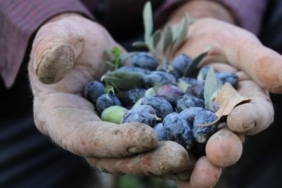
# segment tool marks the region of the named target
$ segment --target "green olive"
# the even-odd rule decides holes
[[[109,107],[104,110],[103,111],[101,115],[101,119],[104,121],[112,122],[113,123],[120,124],[120,122],[125,113],[129,110],[121,106],[111,106]]]

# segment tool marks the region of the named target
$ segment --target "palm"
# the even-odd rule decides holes
[[[103,60],[104,49],[110,49],[116,46],[120,47],[101,26],[86,19],[79,16],[72,16],[59,20],[54,20],[42,27],[37,34],[33,46],[29,68],[29,74],[34,97],[34,115],[36,125],[40,131],[49,136],[58,144],[67,150],[83,157],[94,167],[104,169],[113,173],[139,174],[154,174],[161,177],[168,177],[173,176],[177,178],[185,179],[189,177],[190,168],[193,163],[184,148],[173,142],[158,143],[156,135],[151,127],[143,124],[137,123],[124,124],[119,126],[115,124],[101,121],[99,117],[95,114],[94,106],[83,97],[83,89],[87,82],[91,80],[100,78],[103,73],[108,69]],[[172,155],[163,155],[168,153]],[[154,164],[149,167],[148,164]]]

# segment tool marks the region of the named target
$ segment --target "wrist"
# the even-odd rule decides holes
[[[236,20],[230,10],[229,10],[223,5],[219,2],[215,1],[203,0],[191,0],[184,4],[173,12],[172,13],[167,22],[167,24],[173,24],[179,22],[183,18],[186,13],[188,13],[188,15],[194,19],[207,18],[207,17],[212,18],[218,19],[224,21],[234,24],[236,24]]]

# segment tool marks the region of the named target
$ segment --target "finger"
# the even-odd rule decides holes
[[[250,80],[251,80],[250,76],[243,72],[243,71],[240,71],[236,72],[237,77],[238,75],[239,81]]]
[[[31,57],[34,64],[34,70],[40,81],[49,84],[54,83],[60,80],[73,68],[74,62],[77,57],[81,52],[84,44],[83,37],[77,30],[70,29],[64,22],[63,25],[59,25],[56,23],[51,23],[42,27],[38,32],[33,44],[32,57]]]
[[[241,104],[234,108],[231,112],[227,117],[227,123],[229,128],[233,131],[246,135],[255,134],[264,130],[273,122],[274,116],[274,109],[270,98],[267,92],[259,87],[257,84],[250,80],[245,80],[239,82],[237,91],[243,96],[251,99],[250,103],[245,103]]]
[[[236,163],[240,158],[242,154],[243,148],[241,138],[237,135],[231,131],[226,128],[223,128],[218,131],[210,137],[206,145],[206,155],[210,162],[216,166],[224,168],[232,165]]]
[[[204,61],[209,62],[226,62],[237,68],[245,72],[262,87],[274,93],[282,93],[282,56],[276,52],[263,46],[257,38],[257,37],[250,33],[231,24],[210,18],[200,19],[194,22],[190,27],[186,43],[180,51],[180,52],[188,52],[193,58],[204,50],[206,46],[210,45],[211,47],[209,54]]]
[[[101,121],[99,117],[95,114],[93,105],[82,97],[81,96],[62,93],[57,93],[35,95],[34,106],[35,112],[41,112],[39,113],[35,113],[35,121],[36,125],[40,131],[48,135],[58,144],[62,147],[78,155],[86,156],[107,157],[120,157],[150,150],[156,147],[158,142],[157,137],[153,129],[146,125],[139,123],[125,124],[119,125]]]
[[[230,65],[225,63],[211,63],[209,64],[202,64],[205,65],[211,66],[217,71],[221,71],[221,72],[223,71],[235,73],[238,76],[239,80],[239,81],[248,80],[250,80],[251,79],[249,75],[248,75],[242,71],[237,71],[239,70],[235,68]]]
[[[221,168],[214,165],[210,162],[206,156],[202,156],[204,157],[199,158],[195,165],[189,182],[188,180],[185,181],[176,181],[177,187],[180,188],[209,188],[214,186],[218,181],[220,177],[222,170]]]
[[[223,71],[235,73],[239,71],[234,67],[228,64],[220,62],[212,62],[214,63],[201,64],[201,66],[211,66],[213,67],[215,71]]]
[[[227,128],[228,128],[227,123],[226,122],[222,122],[218,124],[218,129]],[[246,136],[242,134],[237,134],[237,135],[243,144],[245,142],[245,138]]]
[[[171,141],[164,141],[160,142],[157,148],[150,152],[132,156],[125,158],[87,158],[87,161],[94,167],[96,167],[100,170],[108,172],[115,174],[120,174],[143,175],[148,175],[156,177],[175,179],[185,179],[189,178],[194,163],[194,159],[189,157],[188,153],[183,147],[176,143]]]
[[[212,187],[216,184],[220,177],[222,169],[214,165],[210,162],[209,161],[207,157],[203,156],[204,157],[199,158],[196,164],[192,173],[190,182],[191,182],[192,187],[203,188],[207,188]]]
[[[33,70],[41,82],[47,84],[52,84],[61,80],[73,69],[74,65],[87,65],[87,69],[91,78],[99,78],[102,72],[105,72],[106,67],[105,63],[99,65],[92,62],[101,61],[104,50],[113,46],[113,41],[105,30],[98,24],[79,16],[72,16],[65,19],[57,20],[46,24],[41,27],[37,33],[32,48],[31,59]]]
[[[223,42],[219,40],[222,49],[222,53],[224,54],[227,61],[229,63],[240,70],[245,72],[254,80],[261,86],[271,92],[278,93],[282,93],[282,66],[281,59],[282,61],[282,56],[276,52],[270,49],[265,47],[253,36],[249,33],[241,30],[243,32],[229,33],[230,34],[235,34],[234,38],[237,40],[232,40],[230,39]]]

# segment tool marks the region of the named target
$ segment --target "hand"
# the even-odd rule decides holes
[[[227,122],[230,129],[236,132],[247,134],[255,134],[267,128],[267,126],[273,121],[273,109],[269,98],[268,91],[277,92],[281,92],[282,88],[279,83],[279,76],[282,65],[282,56],[268,48],[264,47],[255,36],[247,31],[233,25],[211,18],[204,18],[197,21],[191,25],[190,30],[185,43],[177,53],[186,53],[191,56],[194,57],[204,51],[204,50],[209,44],[211,48],[208,55],[202,62],[201,66],[209,64],[222,63],[226,64],[217,64],[217,70],[228,70],[237,73],[240,79],[240,82],[238,86],[238,92],[244,96],[252,99],[252,102],[237,106],[228,117]],[[267,61],[268,66],[264,65]]]
[[[206,63],[215,62],[224,62],[238,69],[243,71],[253,79],[258,85],[272,93],[282,93],[282,71],[281,55],[274,51],[262,45],[255,35],[245,30],[231,24],[215,19],[207,18],[197,20],[191,27],[190,31],[185,47],[180,50],[185,51],[193,57],[204,50],[210,44],[212,48]]]
[[[119,125],[101,121],[95,112],[92,104],[82,96],[84,86],[89,81],[95,79],[99,79],[107,69],[106,63],[103,62],[103,54],[105,49],[110,49],[117,46],[122,49],[112,38],[102,26],[76,14],[62,14],[49,21],[41,27],[37,33],[33,43],[29,67],[29,73],[30,81],[34,97],[34,117],[37,128],[43,133],[47,135],[57,144],[63,148],[75,154],[85,158],[93,167],[115,174],[151,175],[170,178],[181,179],[189,177],[193,160],[181,146],[176,143],[170,141],[158,143],[157,138],[152,128],[146,125],[139,123],[134,123]]]
[[[176,54],[185,53],[193,57],[203,52],[209,44],[211,47],[208,56],[202,61],[201,66],[208,64],[214,66],[216,70],[227,70],[236,73],[239,77],[239,82],[237,91],[243,96],[251,99],[251,103],[244,103],[235,107],[227,117],[227,126],[213,135],[209,140],[206,146],[206,157],[200,158],[196,163],[189,182],[185,181],[178,182],[180,187],[210,187],[215,184],[220,175],[220,168],[226,167],[235,164],[242,154],[242,144],[243,136],[256,134],[266,129],[272,123],[274,114],[273,106],[269,97],[268,91],[279,93],[282,91],[281,83],[282,57],[275,52],[263,46],[256,37],[247,31],[226,22],[210,18],[202,18],[194,22],[190,27],[189,33],[185,42]]]

